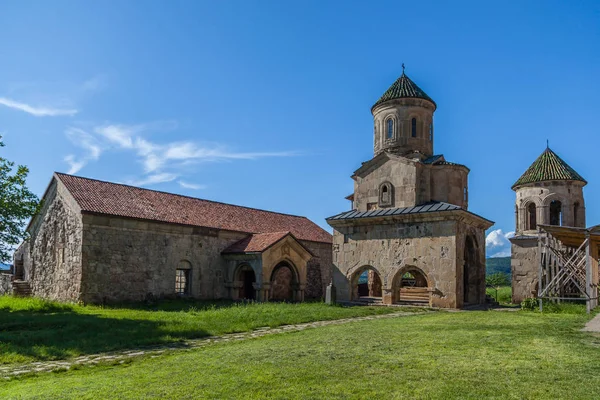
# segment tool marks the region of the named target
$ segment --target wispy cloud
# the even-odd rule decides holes
[[[142,136],[151,131],[167,131],[176,129],[178,125],[173,121],[156,121],[148,123],[132,125],[116,124],[108,124],[92,127],[95,142],[90,140],[88,136],[77,136],[77,140],[70,139],[79,146],[87,150],[87,155],[83,160],[70,156],[65,160],[71,165],[71,169],[78,171],[89,161],[98,158],[101,152],[111,149],[133,152],[142,166],[145,177],[138,180],[130,180],[129,184],[140,185],[147,185],[170,182],[183,177],[187,168],[190,164],[204,162],[217,162],[241,160],[255,160],[268,157],[285,157],[298,156],[298,152],[289,151],[275,152],[238,152],[221,145],[204,145],[189,141],[179,141],[163,143],[156,143]],[[180,179],[177,183],[182,187],[196,190],[205,188],[205,186],[188,182]],[[71,127],[67,134],[73,136],[85,131]],[[93,151],[95,145],[98,151]]]
[[[202,189],[206,189],[207,186],[205,185],[191,183],[180,180],[178,182],[180,186],[187,189],[198,190]]]
[[[136,186],[143,186],[174,181],[179,176],[172,173],[159,173],[155,174],[149,175],[142,179],[138,180],[128,181],[128,184]]]
[[[98,160],[103,150],[102,146],[94,136],[81,129],[71,127],[66,130],[65,134],[70,141],[77,146],[85,150],[85,152],[82,156],[78,158],[71,154],[67,155],[64,160],[70,167],[67,173],[72,174],[76,173],[84,167],[88,162]]]
[[[10,108],[22,111],[28,113],[37,117],[52,116],[72,116],[78,113],[78,110],[74,109],[61,109],[42,106],[34,106],[16,101],[8,98],[0,97],[0,104]]]

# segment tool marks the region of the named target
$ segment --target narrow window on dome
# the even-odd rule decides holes
[[[389,139],[393,138],[393,120],[391,119],[390,118],[387,122],[387,138]]]
[[[433,139],[433,125],[434,124],[430,123],[429,130],[429,140],[432,141]]]
[[[411,133],[412,137],[417,137],[417,122],[416,118],[412,118],[411,124]]]

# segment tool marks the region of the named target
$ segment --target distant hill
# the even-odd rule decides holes
[[[489,275],[499,272],[505,273],[509,275],[511,274],[511,257],[497,257],[495,258],[486,258],[486,274]]]

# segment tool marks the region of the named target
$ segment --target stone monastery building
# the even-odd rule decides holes
[[[463,165],[446,161],[443,155],[434,153],[434,125],[433,116],[437,104],[403,72],[402,76],[387,90],[371,109],[374,120],[374,158],[364,163],[353,173],[354,193],[348,197],[353,209],[326,219],[334,229],[333,247],[334,279],[338,300],[392,303],[425,303],[433,306],[457,308],[485,303],[485,230],[494,223],[468,211],[468,168]]]
[[[331,235],[306,218],[226,204],[68,175],[55,173],[43,197],[43,209],[31,222],[28,228],[30,239],[22,244],[15,255],[13,276],[0,283],[0,290],[64,301],[103,302],[133,300],[180,295],[206,299],[241,299],[302,301],[306,298],[321,298],[326,284],[330,281],[331,251]]]
[[[516,193],[515,216],[516,223],[515,236],[511,240],[512,303],[519,303],[524,299],[530,297],[537,297],[539,287],[538,283],[539,275],[538,226],[543,225],[562,226],[586,228],[585,204],[583,193],[583,187],[587,184],[586,180],[549,148],[543,152],[514,184],[512,188]]]

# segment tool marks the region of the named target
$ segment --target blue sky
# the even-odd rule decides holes
[[[0,43],[0,128],[7,146],[2,155],[31,168],[29,186],[41,196],[53,171],[70,172],[93,178],[142,185],[149,188],[306,216],[325,227],[325,218],[350,208],[344,197],[353,191],[350,174],[372,155],[372,119],[369,108],[401,73],[402,62],[408,75],[437,102],[435,152],[470,167],[470,210],[497,222],[490,237],[488,256],[506,252],[505,234],[515,229],[511,185],[544,149],[546,143],[590,182],[585,189],[588,225],[600,223],[600,182],[595,173],[597,168],[600,53],[600,3],[593,1],[412,2],[288,1],[243,1],[48,2],[10,1],[0,3],[0,25],[4,39]]]

